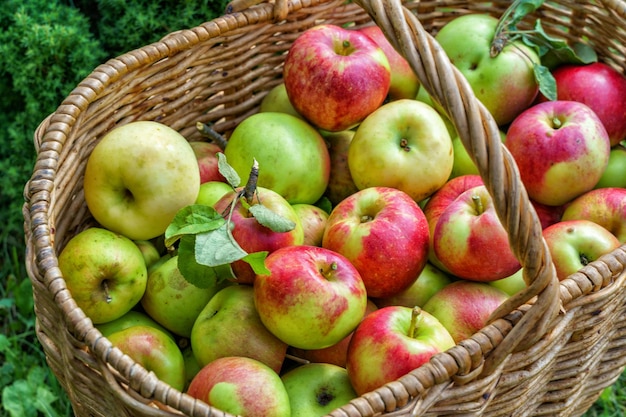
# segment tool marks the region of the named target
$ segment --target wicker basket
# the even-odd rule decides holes
[[[276,0],[221,17],[192,29],[170,34],[160,41],[123,55],[96,68],[37,129],[34,137],[38,156],[32,177],[26,186],[24,211],[27,246],[26,261],[34,292],[38,336],[50,366],[69,395],[76,416],[217,416],[228,415],[169,387],[110,344],[72,300],[58,266],[57,255],[72,236],[95,223],[85,205],[82,182],[86,161],[96,142],[113,127],[137,120],[156,120],[177,129],[190,140],[202,140],[195,126],[198,121],[210,123],[226,137],[241,120],[257,111],[262,97],[281,80],[282,62],[291,43],[304,30],[320,22],[361,26],[375,21],[410,62],[425,87],[448,112],[474,158],[509,235],[512,247],[524,266],[529,288],[508,300],[498,317],[481,331],[402,378],[356,399],[331,415],[336,416],[412,415],[417,416],[468,415],[510,416],[545,415],[580,416],[625,369],[626,354],[626,245],[559,283],[541,235],[540,223],[521,184],[515,163],[501,145],[496,124],[431,37],[444,23],[463,13],[487,12],[499,16],[511,2],[362,0],[347,4],[342,0]],[[619,0],[563,0],[546,2],[535,14],[549,33],[571,40],[584,40],[594,47],[601,60],[626,73],[626,2]]]

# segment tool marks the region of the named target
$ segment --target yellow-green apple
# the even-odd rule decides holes
[[[320,133],[305,121],[289,114],[276,112],[260,112],[247,117],[235,128],[230,137],[224,153],[228,162],[238,174],[243,184],[247,183],[254,160],[258,162],[259,169],[258,186],[271,189],[281,195],[292,204],[299,203],[314,204],[323,194],[327,186],[330,173],[330,160],[327,146]]]
[[[587,192],[578,197],[568,204],[562,214],[561,220],[577,220],[582,219],[592,221],[602,226],[616,236],[620,242],[626,243],[626,189],[622,188],[613,187],[611,188],[605,188],[595,189]]]
[[[452,64],[464,75],[476,96],[492,115],[497,124],[501,126],[508,124],[519,114],[533,103],[538,93],[538,86],[534,74],[534,65],[541,63],[537,53],[521,41],[509,42],[495,57],[491,57],[491,49],[498,21],[496,17],[478,13],[460,16],[450,21],[440,29],[435,38],[449,57]]]
[[[60,270],[64,277],[67,287],[76,303],[96,325],[117,319],[127,313],[139,302],[146,288],[147,276],[147,267],[142,253],[135,243],[127,237],[102,228],[94,227],[84,230],[72,237],[59,255],[58,260]]]
[[[507,293],[486,283],[463,280],[459,280],[443,288],[432,296],[422,309],[433,315],[448,331],[456,343],[468,338],[487,325],[490,315],[509,297]]]
[[[612,233],[602,226],[589,220],[564,220],[543,230],[543,236],[552,257],[558,279],[563,280],[591,262],[596,260],[603,255],[609,253],[620,246],[620,241]]]
[[[523,273],[524,269],[520,268],[517,272],[507,277],[497,280],[488,282],[488,284],[503,291],[511,296],[526,288],[527,285],[523,277]]]
[[[419,80],[408,62],[391,44],[385,36],[380,27],[374,25],[364,27],[359,30],[377,43],[383,50],[388,60],[390,66],[391,76],[388,97],[391,100],[404,99],[414,99],[417,95],[420,84]]]
[[[451,139],[441,115],[429,105],[416,100],[402,99],[384,104],[369,115],[358,127],[349,147],[348,162],[351,175],[356,186],[361,189],[377,186],[392,187],[404,191],[416,201],[420,201],[431,195],[447,181],[451,172],[454,158]]]
[[[190,144],[197,159],[200,172],[200,180],[201,184],[210,181],[215,181],[226,182],[225,178],[219,171],[218,160],[217,153],[224,152],[216,143],[201,141],[191,141]]]
[[[508,235],[497,215],[492,198],[484,185],[479,185],[463,192],[442,211],[435,225],[432,238],[435,256],[445,267],[452,274],[457,277],[475,281],[490,281],[500,279],[513,274],[521,267],[510,246]]]
[[[235,198],[240,198],[235,204],[231,214],[226,216],[234,226],[231,232],[233,237],[244,251],[251,253],[262,251],[270,253],[279,248],[286,246],[304,244],[304,230],[297,214],[290,203],[278,193],[263,187],[257,187],[253,200],[249,201],[244,197],[239,197],[238,190],[229,192],[213,205],[218,213],[227,213],[230,209]],[[258,222],[256,218],[250,212],[249,207],[256,204],[262,204],[267,208],[286,219],[293,222],[294,228],[289,231],[274,231]],[[255,274],[251,266],[242,260],[232,262],[232,268],[238,283],[245,283],[250,284],[254,282]]]
[[[325,139],[328,144],[330,159],[330,172],[329,179],[325,195],[331,202],[334,205],[338,204],[341,200],[358,191],[358,189],[353,180],[350,171],[348,161],[348,153],[350,145],[355,133],[355,130],[343,130],[345,131],[332,132],[325,135]]]
[[[590,107],[602,122],[607,131],[611,144],[616,145],[626,137],[626,77],[614,68],[604,62],[595,62],[588,64],[572,64],[562,65],[554,69],[552,73],[556,83],[557,99],[581,102]],[[546,101],[545,97],[540,95],[538,101]]]
[[[235,415],[243,417],[285,417],[291,415],[289,396],[279,375],[273,370],[261,362],[247,357],[224,357],[216,360],[206,365],[201,369],[190,383],[187,394],[231,415]]]
[[[290,400],[291,417],[322,417],[327,415],[332,411],[345,405],[357,396],[352,386],[345,368],[330,363],[309,363],[292,369],[285,373],[281,377]]]
[[[278,373],[284,361],[287,349],[287,344],[276,337],[263,325],[254,303],[254,289],[248,285],[233,285],[220,290],[206,305],[198,316],[191,332],[190,342],[197,361],[203,366],[221,357],[236,356],[243,356],[255,359],[265,364]]]
[[[178,256],[176,255],[170,258],[153,270],[148,276],[145,292],[140,302],[147,314],[170,331],[182,337],[190,337],[192,328],[196,319],[205,306],[216,293],[225,286],[230,284],[229,280],[216,281],[211,285],[205,288],[197,287],[185,279],[178,268]]]
[[[231,186],[228,183],[220,181],[208,181],[200,185],[199,193],[197,198],[194,204],[199,204],[212,207],[219,199],[229,192],[233,190]]]
[[[337,343],[326,348],[309,350],[293,348],[290,349],[291,353],[295,356],[313,363],[326,363],[336,365],[345,368],[346,364],[348,347],[353,334],[352,332]],[[376,305],[372,300],[368,299],[366,309],[364,316],[365,317],[372,312],[378,309]]]
[[[299,218],[303,228],[304,236],[303,244],[313,246],[321,246],[323,235],[329,215],[326,211],[319,207],[311,204],[300,203],[291,205]]]
[[[147,370],[153,372],[161,380],[177,390],[182,391],[185,385],[185,366],[182,352],[171,336],[152,326],[142,325],[136,325],[110,334],[108,338],[112,345],[118,348]]]
[[[291,46],[284,63],[283,76],[287,94],[295,109],[315,126],[328,131],[339,131],[353,127],[383,103],[388,94],[391,77],[390,65],[384,52],[372,39],[357,30],[353,30],[330,24],[320,24],[301,33]]]
[[[151,326],[158,329],[174,338],[168,330],[157,322],[144,312],[139,310],[131,310],[122,316],[114,320],[104,323],[94,325],[106,338],[113,333],[133,326],[140,325]]]
[[[429,233],[427,221],[421,208],[408,194],[395,188],[383,187],[370,187],[362,190],[346,198],[333,208],[328,219],[322,242],[323,247],[339,253],[348,259],[359,272],[369,296],[379,298],[392,296],[408,288],[417,278],[428,260]]]
[[[429,261],[437,268],[445,272],[449,272],[445,266],[435,256],[433,239],[435,227],[441,215],[449,205],[461,195],[465,191],[479,185],[483,185],[482,178],[478,175],[469,174],[450,179],[426,201],[423,207],[423,211],[428,223],[429,229]]]
[[[142,253],[147,268],[149,268],[156,262],[161,258],[161,255],[155,244],[149,240],[137,240],[139,241],[134,241]]]
[[[122,125],[108,132],[96,145],[89,157],[86,165],[84,177],[84,191],[86,204],[94,218],[102,227],[124,235],[132,240],[147,240],[163,234],[179,210],[188,205],[193,204],[197,197],[200,184],[200,175],[196,156],[188,141],[177,131],[161,123],[149,121],[138,121]]]
[[[299,118],[303,118],[295,109],[291,103],[287,94],[284,82],[282,82],[273,87],[262,100],[260,106],[259,112],[277,112],[286,113]]]
[[[355,330],[348,351],[346,367],[352,385],[358,395],[363,395],[403,376],[427,362],[435,355],[454,346],[454,341],[444,326],[433,316],[417,307],[412,308],[401,306],[387,306],[368,315]]]
[[[380,308],[390,306],[421,307],[438,291],[452,282],[454,278],[449,274],[436,267],[432,263],[427,262],[424,268],[419,275],[416,281],[407,289],[397,294],[384,298],[378,298],[374,299],[375,304]]]
[[[184,390],[186,391],[194,377],[198,374],[202,367],[197,360],[190,345],[188,345],[181,349],[183,356],[185,368],[185,385]]]
[[[454,157],[453,167],[449,179],[464,175],[479,175],[479,171],[462,142],[459,135],[455,131],[455,135],[452,138]],[[501,140],[504,142],[506,135],[503,131],[500,131]]]
[[[626,188],[626,146],[619,144],[612,147],[610,152],[608,164],[605,170],[594,188],[604,188],[615,187]]]
[[[506,137],[505,144],[518,165],[520,176],[530,198],[539,203],[556,206],[565,204],[581,194],[594,188],[607,166],[610,153],[610,145],[607,133],[600,120],[588,106],[580,102],[556,100],[537,104],[522,112],[510,125]]]
[[[290,346],[303,349],[321,349],[335,344],[352,332],[362,319],[366,311],[367,295],[361,276],[347,258],[333,251],[321,247],[300,245],[281,248],[269,254],[265,261],[269,273],[257,275],[254,285],[254,295],[255,305],[262,322],[271,332]]]

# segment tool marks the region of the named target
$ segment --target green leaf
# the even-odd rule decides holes
[[[515,25],[525,18],[528,14],[532,13],[539,8],[543,4],[545,0],[520,0],[512,5],[513,11],[512,16],[512,20],[509,25]]]
[[[260,224],[270,229],[275,232],[287,232],[292,230],[296,227],[296,223],[278,214],[261,204],[256,204],[249,207],[250,212]]]
[[[559,64],[569,63],[580,64],[588,64],[597,61],[597,55],[594,50],[590,46],[583,43],[578,43],[571,47],[565,39],[552,37],[544,31],[540,20],[536,20],[533,35],[527,35],[523,37],[524,42],[530,46],[535,46],[538,50],[540,57],[544,57],[549,54],[550,67],[553,67]]]
[[[557,88],[555,79],[552,74],[550,70],[546,67],[538,64],[534,64],[533,67],[535,79],[539,86],[539,90],[547,99],[552,101],[557,99]]]
[[[266,251],[260,251],[262,252],[257,252],[249,254],[241,259],[248,263],[252,268],[256,275],[267,275],[271,272],[268,269],[265,264],[265,259],[267,258],[268,252]]]
[[[218,169],[220,173],[224,176],[229,184],[234,188],[238,187],[240,185],[241,181],[240,177],[233,167],[228,164],[226,157],[222,152],[217,153],[218,159]]]
[[[209,288],[215,285],[218,279],[217,273],[214,268],[204,265],[198,264],[195,257],[195,245],[196,235],[186,235],[181,238],[178,255],[177,265],[180,272],[189,283],[199,288]]]
[[[165,243],[166,247],[170,247],[178,240],[185,235],[194,235],[215,230],[222,226],[227,221],[212,207],[201,205],[191,205],[185,207],[178,211],[172,222],[165,231]]]
[[[326,196],[322,196],[315,204],[315,205],[323,210],[327,213],[330,214],[333,208],[332,202]]]
[[[195,259],[198,264],[214,267],[219,265],[228,264],[241,259],[248,255],[239,245],[232,236],[228,228],[230,224],[226,223],[218,229],[208,232],[196,235],[195,246]]]

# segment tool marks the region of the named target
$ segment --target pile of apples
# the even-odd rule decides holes
[[[522,268],[512,252],[490,196],[451,122],[423,89],[406,60],[396,52],[376,25],[353,30],[324,24],[304,31],[291,47],[284,64],[284,82],[267,93],[258,112],[238,124],[223,148],[212,142],[189,142],[170,127],[151,121],[132,122],[112,130],[95,146],[85,170],[84,187],[86,203],[98,225],[73,236],[59,256],[59,266],[75,301],[112,343],[171,386],[232,414],[247,416],[322,416],[354,398],[398,378],[484,327],[493,311],[509,296],[525,287]],[[521,42],[510,42],[494,59],[489,53],[497,18],[470,14],[453,20],[436,34],[439,42],[501,127],[503,143],[516,160],[522,180],[537,211],[560,280],[626,241],[626,78],[605,63],[558,65],[553,71],[559,99],[547,100],[540,92],[532,70],[539,57]],[[176,232],[188,236],[173,244],[168,229],[182,212],[187,223]],[[214,263],[191,279],[180,271],[210,258]],[[228,238],[237,241],[243,255],[231,261],[225,254]],[[223,227],[224,234],[206,234]],[[276,231],[266,224],[281,224]]]

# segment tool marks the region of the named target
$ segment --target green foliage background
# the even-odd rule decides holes
[[[24,266],[23,189],[32,172],[35,159],[33,133],[41,121],[56,108],[72,89],[98,65],[120,54],[156,41],[172,31],[194,26],[222,14],[227,0],[4,0],[0,9],[0,181],[0,217],[3,225],[0,231],[0,416],[22,417],[41,416],[71,416],[71,407],[61,387],[46,365],[44,356],[35,334],[32,291]],[[617,385],[608,389],[587,416],[624,415],[624,395],[621,379]]]

